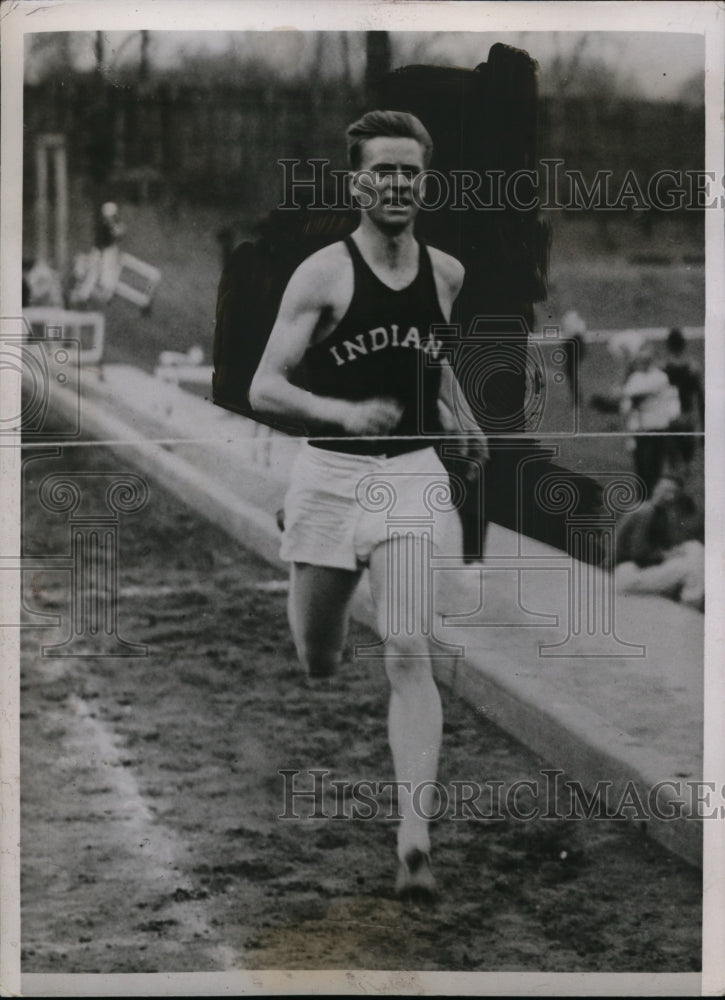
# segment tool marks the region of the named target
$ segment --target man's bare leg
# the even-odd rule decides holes
[[[423,558],[423,546],[427,543],[419,539],[401,537],[378,546],[371,555],[370,579],[381,637],[386,641],[385,664],[391,687],[388,723],[389,739],[397,781],[410,783],[410,792],[399,787],[399,810],[402,818],[398,831],[398,852],[403,868],[413,859],[419,863],[423,854],[426,868],[430,847],[427,816],[433,812],[435,790],[430,784],[414,798],[415,789],[436,778],[442,731],[442,713],[440,697],[433,675],[427,637],[422,626],[425,620],[423,601],[427,599],[430,581],[422,579],[428,564]],[[434,889],[429,870],[420,874],[421,888]]]
[[[291,572],[288,612],[291,630],[300,662],[311,678],[330,678],[340,665],[348,625],[350,601],[360,576],[360,572],[294,562]]]

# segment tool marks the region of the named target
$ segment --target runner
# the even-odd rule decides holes
[[[414,193],[433,151],[430,136],[417,118],[401,112],[373,111],[347,130],[352,192],[360,208],[360,225],[349,238],[322,249],[304,261],[289,280],[271,336],[250,390],[251,405],[260,411],[295,418],[323,435],[305,443],[293,469],[286,502],[282,557],[291,562],[290,624],[300,660],[311,678],[330,678],[339,665],[345,639],[349,605],[363,568],[368,567],[385,665],[391,686],[388,731],[397,781],[411,783],[399,792],[398,892],[409,898],[434,895],[427,819],[433,805],[431,783],[436,777],[442,727],[441,702],[433,676],[429,645],[427,544],[443,556],[461,555],[461,525],[454,508],[436,511],[431,528],[430,489],[450,482],[433,446],[435,432],[464,432],[472,449],[486,453],[481,433],[457,389],[451,369],[442,360],[434,325],[446,323],[465,275],[462,265],[451,256],[417,241],[413,233],[417,207]],[[295,370],[303,363],[306,389],[296,384]],[[393,514],[401,530],[391,532]]]

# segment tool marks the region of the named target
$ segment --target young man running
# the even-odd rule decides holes
[[[433,676],[428,640],[428,581],[415,578],[427,572],[425,545],[446,556],[461,554],[460,521],[454,509],[435,512],[432,530],[428,486],[448,484],[448,476],[431,443],[430,433],[461,430],[482,440],[479,429],[457,393],[451,368],[436,361],[440,347],[431,328],[447,322],[464,277],[463,265],[449,255],[419,243],[413,233],[417,207],[413,186],[429,164],[433,143],[420,120],[406,113],[374,110],[347,130],[352,192],[360,207],[360,225],[350,237],[320,250],[301,263],[286,288],[273,331],[249,392],[252,406],[260,411],[295,418],[324,435],[304,444],[294,468],[286,501],[282,557],[291,562],[290,623],[299,658],[311,677],[331,677],[341,661],[349,604],[363,568],[368,567],[385,665],[391,687],[388,733],[399,790],[398,891],[407,897],[434,893],[427,819],[432,803],[431,785],[420,795],[420,786],[435,779],[442,731],[441,703]],[[303,362],[307,389],[294,384],[294,371]],[[391,532],[392,511],[401,528]],[[381,486],[388,501],[381,505]]]

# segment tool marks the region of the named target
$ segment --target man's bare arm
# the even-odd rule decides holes
[[[467,443],[469,453],[485,460],[489,457],[486,438],[477,421],[449,363],[444,359],[442,367],[442,374],[438,405],[440,419],[445,430],[462,435]],[[465,270],[462,264],[450,255],[435,250],[434,257],[436,269],[436,282],[442,309],[448,321],[453,305],[461,289],[465,275]]]
[[[429,248],[433,269],[436,288],[440,305],[446,321],[449,322],[453,304],[461,289],[465,275],[465,267],[455,258],[434,247]]]
[[[262,412],[296,419],[318,429],[335,429],[349,435],[367,435],[387,432],[400,419],[401,408],[394,400],[379,399],[357,402],[316,395],[293,384],[290,380],[311,342],[313,335],[329,304],[326,293],[335,276],[329,272],[329,253],[326,259],[318,255],[305,261],[292,276],[283,296],[278,316],[249,391],[249,399],[253,408]]]

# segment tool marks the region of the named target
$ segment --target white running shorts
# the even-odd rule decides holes
[[[432,551],[437,557],[460,561],[462,549],[462,529],[456,508],[458,484],[452,483],[434,448],[426,447],[393,457],[359,455],[321,449],[304,442],[292,469],[285,505],[285,525],[280,554],[283,560],[356,571],[368,564],[373,548],[391,539],[397,533],[430,539]]]

